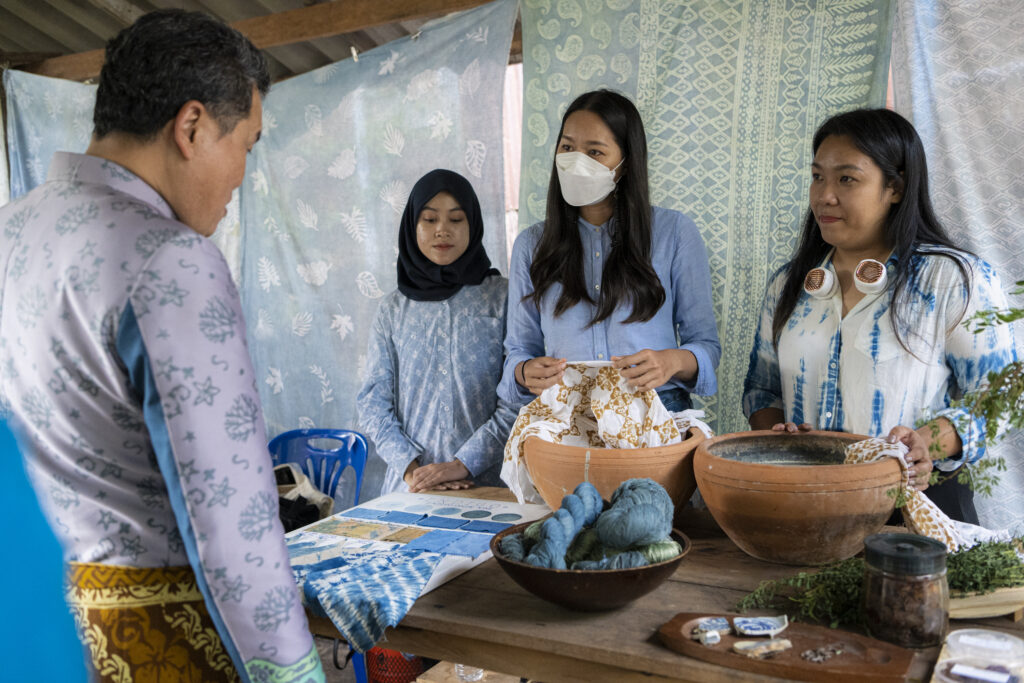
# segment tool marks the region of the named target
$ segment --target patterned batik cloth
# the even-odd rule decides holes
[[[901,509],[905,525],[909,531],[944,543],[950,553],[985,541],[1009,541],[1009,534],[1004,531],[992,531],[979,526],[953,520],[943,512],[922,492],[914,488],[909,481],[909,468],[905,456],[909,450],[902,442],[891,443],[881,438],[869,438],[851,444],[846,449],[845,464],[867,463],[886,457],[893,457],[900,465],[902,476],[901,485],[905,493],[905,504]]]
[[[81,639],[88,649],[95,680],[119,683],[153,681],[164,683],[209,683],[239,681],[239,676],[213,624],[190,567],[144,568],[70,562],[67,574],[67,600],[75,617]]]
[[[592,448],[640,448],[661,446],[679,442],[687,429],[695,428],[710,436],[710,429],[697,418],[704,416],[701,411],[685,411],[676,417],[667,411],[654,390],[639,392],[613,367],[573,363],[566,367],[561,382],[548,388],[521,410],[506,444],[501,476],[520,502],[543,502],[533,485],[525,464],[524,447],[527,438],[533,436],[555,443]]]

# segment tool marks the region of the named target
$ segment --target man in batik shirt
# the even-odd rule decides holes
[[[85,155],[58,153],[52,161],[47,182],[0,210],[2,282],[0,315],[0,365],[3,396],[19,428],[28,471],[68,561],[68,599],[100,680],[218,681],[223,680],[323,681],[323,674],[290,568],[239,298],[223,256],[209,240],[233,192],[243,179],[246,154],[260,137],[262,98],[270,86],[265,60],[243,35],[201,14],[167,11],[146,15],[109,42],[97,95],[92,142]]]

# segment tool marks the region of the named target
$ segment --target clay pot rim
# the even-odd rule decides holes
[[[521,561],[513,560],[502,554],[499,547],[500,540],[508,535],[521,532],[535,522],[546,520],[552,513],[536,520],[519,524],[499,532],[492,537],[491,546],[492,554],[503,562],[537,571],[560,575],[611,575],[657,568],[681,561],[689,553],[693,546],[692,542],[685,533],[674,527],[670,530],[670,538],[678,543],[682,549],[678,555],[660,562],[639,567],[616,569],[586,570],[558,569],[535,566]]]
[[[664,450],[693,450],[700,447],[703,442],[709,440],[700,430],[694,429],[692,435],[680,442],[658,446],[634,448],[611,448],[587,446],[579,446],[550,442],[534,435],[528,436],[523,445],[536,441],[545,444],[549,451],[562,451],[567,454],[571,453],[591,451],[591,458],[599,457],[613,453],[632,453],[642,456]]]
[[[869,436],[842,432],[838,432],[814,430],[797,434],[767,430],[757,430],[719,435],[705,440],[697,446],[694,454],[695,462],[695,475],[697,470],[696,459],[700,454],[718,461],[736,463],[749,471],[763,470],[768,472],[797,469],[813,469],[820,472],[827,472],[831,470],[841,470],[849,472],[851,468],[877,468],[881,465],[888,469],[889,458],[865,463],[848,463],[805,465],[779,464],[746,461],[722,457],[711,452],[709,448],[718,443],[741,438],[750,438],[766,436],[770,438],[783,437],[818,436],[842,439],[851,443],[870,438]]]

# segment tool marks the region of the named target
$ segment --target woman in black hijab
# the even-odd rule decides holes
[[[412,190],[400,223],[397,289],[382,300],[371,335],[366,378],[358,398],[360,429],[374,442],[377,454],[389,465],[382,493],[407,489],[411,491],[464,488],[473,484],[498,485],[504,444],[517,414],[513,407],[498,400],[495,389],[501,377],[508,282],[491,265],[483,245],[483,224],[478,200],[468,180],[453,171],[437,169],[421,177]]]

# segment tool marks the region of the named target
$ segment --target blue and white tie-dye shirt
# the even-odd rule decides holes
[[[460,459],[478,485],[501,485],[499,474],[505,442],[517,415],[517,408],[499,399],[495,391],[501,376],[506,313],[507,279],[496,275],[486,278],[480,285],[464,287],[444,301],[414,301],[396,290],[381,302],[369,341],[367,378],[358,396],[360,429],[372,439],[378,455],[389,464],[381,494],[404,490],[403,473],[414,458],[420,466]]]
[[[772,342],[772,318],[786,278],[785,267],[769,282],[751,355],[742,405],[747,416],[766,408],[783,409],[786,421],[812,424],[818,429],[882,436],[898,425],[913,426],[927,419],[945,417],[956,427],[963,444],[963,455],[935,463],[947,472],[963,462],[975,462],[984,455],[985,422],[965,409],[950,406],[955,399],[984,385],[990,371],[997,371],[1017,358],[1010,326],[994,326],[977,335],[959,323],[977,310],[1006,307],[1007,303],[997,275],[986,261],[962,253],[971,274],[970,298],[954,259],[941,254],[946,249],[922,247],[912,257],[916,262],[916,274],[906,283],[911,297],[906,317],[909,328],[902,336],[914,354],[903,348],[895,336],[890,315],[891,288],[877,295],[865,295],[843,318],[841,293],[838,287],[831,297],[820,300],[802,292],[775,348]],[[887,262],[890,272],[898,257],[893,254]],[[832,270],[830,255],[822,267]]]

